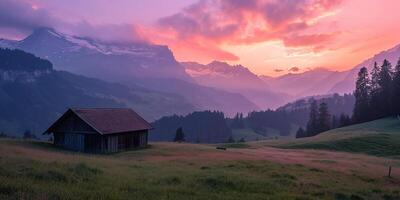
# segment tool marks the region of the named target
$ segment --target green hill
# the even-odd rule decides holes
[[[308,149],[317,149],[341,151],[349,152],[362,153],[378,156],[400,158],[400,120],[393,118],[388,118],[355,125],[331,130],[323,133],[314,137],[277,142],[271,145],[285,148]]]

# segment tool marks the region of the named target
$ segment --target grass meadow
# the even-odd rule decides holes
[[[304,149],[318,149],[360,153],[383,157],[388,157],[400,159],[400,120],[393,118],[386,118],[388,119],[383,119],[356,125],[330,130],[315,137],[293,140],[279,141],[271,145],[274,146],[283,148]]]
[[[223,151],[209,145],[160,143],[154,143],[149,148],[140,150],[106,155],[93,155],[70,152],[56,149],[47,143],[28,141],[0,139],[0,199],[185,199],[291,199],[350,199],[400,199],[400,177],[389,178],[379,174],[371,174],[358,169],[342,160],[327,157],[329,152],[304,151],[302,156],[314,159],[306,162],[290,161],[290,154],[297,158],[302,158],[292,150],[263,148],[248,148],[244,146]],[[360,163],[373,170],[375,165],[368,164],[381,158],[360,156],[356,158],[362,159]],[[272,157],[281,153],[287,153],[283,161]],[[332,167],[336,164],[347,167],[342,169]],[[398,167],[400,163],[395,161]]]

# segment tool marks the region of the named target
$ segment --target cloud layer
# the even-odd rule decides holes
[[[55,26],[56,22],[53,17],[49,15],[47,11],[39,9],[34,5],[26,1],[2,0],[0,3],[0,27],[5,28],[18,30],[22,32],[28,32],[36,28],[41,27],[50,27]]]
[[[59,17],[55,16],[44,7],[40,7],[32,1],[22,0],[0,0],[0,28],[2,29],[13,30],[13,34],[19,33],[25,36],[37,28],[46,27],[53,28],[65,32],[82,36],[86,36],[101,40],[108,42],[145,42],[144,38],[139,33],[136,26],[132,24],[103,24],[95,25],[83,20],[82,20],[77,23],[68,22]]]
[[[283,41],[284,45],[288,47],[302,47],[306,46],[313,50],[319,50],[324,48],[324,44],[334,38],[336,34],[330,33],[307,33],[308,30],[315,26],[319,17],[330,11],[340,4],[342,0],[231,0],[227,1],[223,0],[201,0],[197,3],[192,5],[173,15],[162,18],[158,21],[159,27],[168,33],[169,40],[176,40],[179,44],[183,41],[188,41],[200,48],[205,45],[218,48],[213,51],[220,52],[219,59],[231,60],[237,57],[217,47],[223,44],[250,44],[268,41]]]

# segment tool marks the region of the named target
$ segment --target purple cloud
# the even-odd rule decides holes
[[[29,3],[24,1],[8,0],[2,0],[0,3],[0,27],[4,28],[17,30],[21,32],[26,33],[31,31],[36,28],[43,27],[52,27],[56,24],[56,20],[46,11],[42,9],[37,8],[33,5]]]

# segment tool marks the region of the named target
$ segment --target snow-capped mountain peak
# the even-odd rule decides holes
[[[191,82],[194,82],[185,72],[183,67],[176,61],[170,49],[166,46],[150,44],[145,42],[132,42],[128,43],[114,42],[107,42],[81,36],[77,36],[63,33],[50,28],[39,28],[23,40],[17,41],[0,40],[0,47],[13,48],[21,49],[51,61],[56,69],[103,79],[113,81],[130,80],[134,77],[147,78],[175,78]]]
[[[144,45],[138,44],[125,44],[125,45],[113,43],[107,43],[102,41],[96,40],[90,38],[71,35],[66,34],[58,32],[56,30],[49,28],[40,28],[35,30],[30,36],[25,39],[21,41],[21,43],[28,42],[31,40],[35,40],[44,41],[44,45],[52,45],[51,42],[56,43],[58,42],[68,46],[68,48],[62,50],[71,52],[82,51],[91,51],[107,55],[122,55],[127,54],[139,56],[150,57],[154,57],[155,55],[153,51]]]

